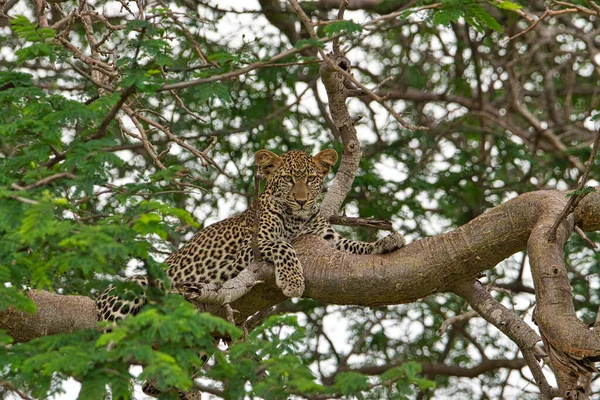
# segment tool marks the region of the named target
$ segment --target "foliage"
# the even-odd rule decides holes
[[[289,14],[263,10],[266,19],[250,18],[200,1],[197,9],[159,1],[141,15],[125,8],[91,22],[97,42],[103,41],[107,52],[94,55],[94,63],[84,57],[92,52],[82,14],[98,15],[109,2],[99,1],[82,11],[80,2],[66,0],[49,8],[50,28],[11,12],[10,28],[0,25],[0,50],[11,55],[0,62],[0,282],[0,311],[10,307],[34,313],[34,307],[21,291],[33,288],[94,297],[110,283],[138,273],[164,278],[162,260],[201,227],[246,208],[253,193],[251,154],[264,147],[279,152],[300,148],[313,151],[330,146],[342,151],[324,115],[315,48],[328,48],[331,37],[340,34],[352,48],[353,73],[370,88],[387,76],[394,77],[381,89],[404,118],[430,129],[408,131],[373,103],[362,98],[350,101],[351,113],[367,116],[358,124],[364,152],[359,174],[344,206],[346,214],[390,220],[413,241],[460,225],[519,193],[546,188],[575,188],[579,174],[569,157],[586,161],[597,115],[595,95],[599,79],[594,52],[584,35],[593,22],[578,14],[566,15],[571,31],[560,32],[566,25],[560,20],[544,20],[539,26],[550,25],[543,46],[536,31],[507,42],[525,26],[514,12],[522,7],[543,13],[545,6],[525,2],[444,0],[438,8],[406,13],[366,30],[362,22],[379,17],[384,8],[354,12],[346,20],[325,24],[320,40],[286,31]],[[197,312],[180,298],[153,293],[151,306],[105,333],[98,331],[49,336],[10,346],[11,338],[0,332],[0,379],[39,399],[59,393],[63,382],[71,376],[81,383],[80,398],[100,398],[109,391],[114,398],[131,398],[133,385],[154,376],[160,389],[193,387],[192,370],[211,391],[225,398],[308,396],[359,398],[442,398],[510,393],[536,398],[534,385],[509,382],[507,370],[490,370],[475,383],[459,376],[424,374],[423,364],[475,367],[483,358],[514,358],[518,349],[498,332],[475,320],[454,325],[445,336],[435,333],[445,319],[465,312],[464,300],[452,295],[435,295],[414,304],[370,309],[330,306],[307,299],[282,304],[280,310],[297,314],[270,317],[246,334],[225,321]],[[598,302],[599,254],[584,250],[583,240],[573,240],[566,246],[577,310],[587,322],[593,322]],[[532,287],[519,256],[488,272],[483,282],[513,289],[493,293],[499,300],[526,316],[533,298],[526,289]],[[70,43],[83,43],[87,53],[78,54],[59,40],[68,28]],[[296,51],[254,70],[236,73],[288,50]],[[205,83],[165,91],[165,86],[190,81]],[[213,341],[214,332],[231,340],[226,349]],[[348,231],[344,234],[369,239],[377,233]],[[131,365],[144,365],[144,373],[134,377]],[[122,106],[109,122],[104,119],[124,99]],[[331,22],[338,10],[320,10]],[[600,168],[592,168],[590,179],[598,181]],[[232,18],[241,31],[226,30]],[[130,86],[136,93],[121,99]],[[211,356],[206,369],[202,354]],[[75,18],[61,23],[63,15]]]

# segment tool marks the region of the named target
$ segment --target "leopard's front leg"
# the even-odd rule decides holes
[[[288,242],[282,240],[272,239],[259,239],[258,246],[262,257],[267,261],[273,263],[275,267],[276,283],[277,285],[287,297],[301,297],[304,291],[304,280],[302,267],[295,250]]]
[[[373,250],[372,254],[383,254],[395,251],[405,245],[405,240],[403,236],[398,232],[395,231],[385,237],[380,239],[373,243]]]

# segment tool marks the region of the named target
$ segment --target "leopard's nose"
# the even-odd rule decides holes
[[[306,200],[302,200],[296,199],[296,201],[301,207],[305,205],[304,204],[306,203]]]

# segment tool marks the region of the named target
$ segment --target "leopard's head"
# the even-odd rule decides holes
[[[293,150],[279,156],[268,150],[260,150],[255,155],[255,162],[261,174],[266,177],[267,181],[265,192],[270,193],[290,212],[301,216],[314,213],[318,207],[316,201],[322,189],[324,177],[330,172],[338,158],[337,152],[331,148],[320,152],[314,156],[310,155],[303,151]]]

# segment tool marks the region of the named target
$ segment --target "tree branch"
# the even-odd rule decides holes
[[[524,359],[488,359],[482,361],[474,367],[465,367],[449,365],[438,363],[420,363],[422,368],[421,374],[462,377],[474,378],[484,373],[495,370],[499,368],[520,369],[527,365]],[[356,368],[348,368],[343,371],[351,371],[361,373],[367,375],[379,375],[395,367],[401,366],[403,362],[395,362],[377,366],[367,366]]]
[[[414,242],[395,252],[384,255],[353,255],[335,250],[323,239],[310,236],[303,237],[294,243],[304,269],[306,284],[305,296],[333,304],[351,304],[369,306],[409,303],[434,293],[456,291],[461,282],[470,282],[483,271],[491,268],[504,259],[525,248],[534,229],[539,229],[538,222],[555,216],[566,203],[564,193],[557,191],[538,191],[524,194],[486,212],[470,222],[450,232]],[[38,313],[65,314],[64,319],[48,316],[47,320],[21,313],[9,312],[0,314],[0,329],[7,329],[11,335],[21,341],[42,335],[94,327],[96,316],[93,301],[85,297],[59,295],[33,291],[29,296],[41,307]],[[277,304],[285,299],[275,284],[272,266],[262,262],[254,272],[254,278],[265,283],[255,287],[240,299],[230,305],[239,312],[235,319],[240,323],[258,311]],[[573,219],[585,231],[600,231],[600,187],[579,203]],[[584,328],[585,333],[577,340],[590,339],[587,326],[578,323],[563,328],[567,331]],[[86,322],[71,321],[68,315],[75,312],[92,318]],[[539,279],[538,259],[532,261],[534,267],[534,279]],[[21,321],[36,319],[23,330]],[[536,240],[532,239],[528,245],[535,253]],[[560,238],[566,236],[566,229],[559,229]],[[551,314],[554,323],[557,314]],[[547,263],[551,269],[555,262]],[[570,338],[566,343],[575,344]],[[536,293],[540,285],[536,281]]]
[[[548,228],[567,202],[563,191],[541,191],[526,193],[486,212],[468,223],[451,232],[417,241],[395,252],[384,255],[353,255],[334,250],[322,239],[310,236],[303,237],[294,243],[303,266],[306,285],[305,296],[332,304],[372,306],[409,303],[434,293],[455,292],[466,298],[474,309],[504,332],[524,350],[532,349],[540,339],[520,318],[494,301],[489,301],[489,293],[474,280],[480,273],[528,246],[537,299],[534,315],[550,354],[551,363],[557,375],[561,393],[571,390],[576,379],[600,354],[600,335],[578,320],[573,307],[571,290],[563,260],[563,248],[575,222],[584,231],[600,231],[600,188],[598,187],[578,204],[573,215],[557,230],[557,243],[549,244],[546,237]],[[34,290],[27,295],[39,306],[35,316],[10,310],[0,313],[0,329],[4,329],[19,342],[46,335],[96,327],[96,309],[93,300],[80,296],[64,296]],[[262,262],[254,269],[252,282],[261,281],[266,283],[254,287],[230,305],[237,310],[236,321],[239,325],[256,312],[286,300],[276,285],[272,265]],[[205,305],[204,310],[222,316],[227,316],[221,305]],[[568,366],[556,363],[567,360]]]

